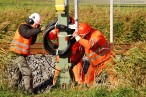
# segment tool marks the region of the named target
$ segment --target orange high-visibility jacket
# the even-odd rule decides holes
[[[84,50],[82,46],[77,42],[74,44],[73,45],[71,49],[70,60],[74,65],[75,65],[79,63],[82,58],[84,54]]]
[[[28,39],[26,39],[20,35],[18,29],[17,30],[13,38],[13,40],[10,47],[10,50],[16,53],[26,55],[30,55],[30,48],[32,37],[31,37]]]
[[[54,29],[49,33],[48,38],[51,40],[58,40],[58,34],[59,30],[58,29]]]
[[[85,53],[88,58],[90,62],[90,66],[91,64],[94,68],[94,66],[98,66],[98,64],[99,64],[109,59],[109,58],[111,54],[110,47],[105,38],[103,34],[99,31],[92,28],[91,31],[91,36],[86,39],[82,39],[82,37],[79,41],[79,42],[85,49]]]

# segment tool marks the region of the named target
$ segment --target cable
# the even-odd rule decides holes
[[[59,57],[62,58],[69,57],[67,56],[71,49],[72,45],[74,42],[71,42],[74,40],[70,40],[70,36],[68,42],[68,46],[62,50],[57,49],[59,50],[53,48],[54,44],[55,45],[48,37],[49,33],[56,28],[57,29],[60,31],[66,32],[66,33],[70,35],[71,34],[75,31],[71,29],[66,26],[61,24],[56,24],[58,25],[53,25],[46,29],[45,34],[44,32],[43,40],[44,48],[45,48],[47,52],[51,53],[52,55],[56,55],[56,52],[58,52]]]
[[[47,62],[50,66],[52,68],[55,70],[59,71],[60,72],[62,71],[60,70],[59,70],[51,66],[48,61],[45,55],[43,55],[45,58]]]

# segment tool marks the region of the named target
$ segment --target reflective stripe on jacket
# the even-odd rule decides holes
[[[16,53],[26,55],[30,55],[30,48],[32,37],[31,37],[28,39],[26,39],[19,34],[18,30],[17,30],[13,38],[13,40],[10,47],[10,50]]]
[[[106,40],[104,36],[100,31],[93,29],[91,31],[91,36],[86,39],[82,39],[82,37],[79,41],[79,42],[85,49],[85,53],[89,60],[91,65],[94,66],[96,66],[101,63],[107,60],[107,58],[108,60],[111,54],[110,47]]]

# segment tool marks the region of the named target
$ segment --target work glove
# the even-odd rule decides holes
[[[71,35],[76,38],[74,39],[78,42],[81,38],[78,34],[78,32],[75,32]]]

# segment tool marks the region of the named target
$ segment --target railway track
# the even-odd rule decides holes
[[[112,49],[114,53],[120,55],[118,54],[123,54],[124,53],[135,46],[137,46],[133,43],[128,43],[124,44],[118,43],[112,43],[114,44],[109,44],[111,45],[111,49]],[[45,50],[42,42],[38,42],[33,45],[31,45],[31,48],[30,53],[33,54],[47,54],[49,53]],[[10,44],[8,43],[0,43],[0,49],[5,50],[9,49]],[[145,42],[144,44],[146,44]]]
[[[131,48],[135,46],[136,45],[128,43],[124,44],[114,43],[115,44],[110,44],[111,46],[111,48],[115,54],[122,54],[129,50]],[[31,54],[37,54],[40,53],[47,54],[49,53],[45,51],[47,50],[44,49],[43,43],[39,42],[35,43],[35,44],[31,46],[31,52],[30,50]]]

